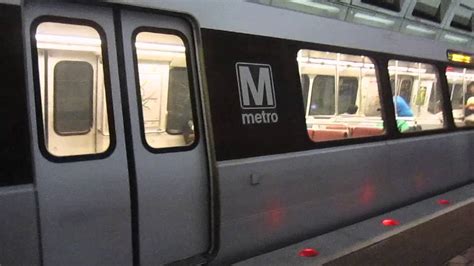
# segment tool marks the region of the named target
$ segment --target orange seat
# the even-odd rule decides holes
[[[382,135],[384,131],[382,128],[366,127],[353,127],[351,133],[352,131],[351,137],[357,138],[358,137],[362,137],[377,136]]]

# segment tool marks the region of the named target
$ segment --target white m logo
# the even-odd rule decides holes
[[[237,63],[236,66],[237,75],[239,86],[240,101],[242,109],[271,109],[276,108],[272,74],[270,65],[262,64],[241,63]],[[256,78],[257,82],[256,86],[254,76],[258,75]]]

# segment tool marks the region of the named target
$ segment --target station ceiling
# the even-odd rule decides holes
[[[397,31],[405,34],[414,35],[434,40],[447,42],[466,47],[474,52],[474,0],[247,0],[247,1],[279,8],[283,8],[315,15],[327,17],[346,21],[352,23],[360,24]]]

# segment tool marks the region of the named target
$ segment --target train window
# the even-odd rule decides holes
[[[356,105],[357,94],[358,90],[358,79],[355,77],[339,77],[338,108],[338,114],[341,114],[345,112],[352,106]]]
[[[390,60],[388,66],[391,82],[391,87],[396,114],[397,123],[399,131],[403,133],[437,129],[443,128],[443,124],[442,95],[435,67],[428,64],[395,60]]]
[[[71,135],[86,134],[91,130],[92,124],[92,107],[93,85],[93,68],[91,64],[87,62],[75,61],[60,61],[54,68],[54,114],[53,118],[54,122],[54,129],[58,135]]]
[[[155,149],[163,148],[189,146],[195,142],[195,123],[191,104],[189,74],[187,66],[186,50],[183,39],[175,35],[141,31],[136,34],[135,41],[138,75],[137,86],[139,90],[138,95],[141,105],[142,133],[148,146]]]
[[[322,75],[318,75],[314,77],[311,94],[310,112],[308,113],[311,115],[333,115],[335,112],[335,83],[334,76]]]
[[[315,76],[312,86],[311,103],[309,113],[311,115],[333,115],[335,112],[335,76],[321,75]],[[339,77],[338,105],[338,109],[337,113],[340,114],[344,113],[349,107],[356,104],[357,93],[358,89],[358,79],[354,77]],[[306,104],[307,97],[304,98]],[[303,92],[308,94],[308,91]]]
[[[470,69],[464,68],[447,67],[446,71],[446,75],[448,82],[449,89],[453,115],[457,127],[474,126],[474,70]]]
[[[110,146],[110,138],[109,125],[107,112],[106,89],[104,78],[102,47],[102,40],[97,30],[89,26],[51,22],[43,22],[37,26],[35,35],[37,52],[38,74],[40,89],[40,93],[44,143],[49,153],[57,157],[97,154],[104,153]]]
[[[303,91],[303,95],[308,94],[306,105],[306,122],[309,136],[315,142],[384,135],[384,122],[381,114],[378,84],[374,65],[368,57],[310,50],[299,50],[297,59],[301,76]],[[310,84],[306,85],[303,82],[306,75]]]

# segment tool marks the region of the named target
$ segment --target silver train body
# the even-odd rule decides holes
[[[2,137],[4,168],[0,190],[0,265],[116,265],[203,264],[226,265],[315,236],[474,181],[474,131],[467,127],[458,127],[446,99],[448,86],[443,70],[449,66],[464,68],[461,64],[450,64],[445,54],[449,50],[472,52],[452,45],[379,29],[241,1],[123,1],[103,3],[72,3],[49,1],[0,1],[1,20],[5,22],[0,35],[1,58],[0,72],[8,82],[2,90],[19,91],[1,104],[18,108],[17,115],[6,112],[2,120],[13,121]],[[373,61],[381,101],[381,123],[385,125],[382,135],[315,143],[307,135],[311,118],[304,109],[296,52],[302,49],[366,56]],[[403,135],[397,132],[387,66],[389,60],[413,61],[434,65],[442,93],[441,108],[444,112],[440,129]],[[181,128],[170,130],[170,107],[157,107],[161,113],[146,113],[142,82],[136,81],[147,65],[151,74],[165,69],[164,80],[171,80],[171,70],[186,67],[192,114],[186,121],[191,134],[185,134]],[[90,75],[90,117],[79,123],[69,124],[67,117],[58,122],[63,114],[54,108],[74,105],[74,101],[64,104],[59,99],[62,84],[61,61],[65,70],[74,69],[76,76]],[[137,38],[143,38],[143,47],[154,40],[154,36],[168,43],[166,56],[161,52],[140,53]],[[248,102],[245,97],[256,95],[271,86],[273,97],[259,102],[269,108],[255,111],[259,99]],[[51,41],[51,35],[74,36],[62,43]],[[73,41],[82,41],[95,48],[72,48]],[[89,28],[77,33],[63,25],[77,25]],[[255,84],[242,82],[247,68]],[[89,36],[90,27],[101,41],[97,45]],[[257,79],[253,66],[260,66],[260,75],[272,74]],[[80,132],[82,123],[88,128],[79,134],[68,134],[70,130]],[[174,47],[176,35],[184,46]],[[86,64],[74,64],[79,56]],[[161,93],[160,99],[171,98]],[[48,23],[59,25],[55,30]]]

